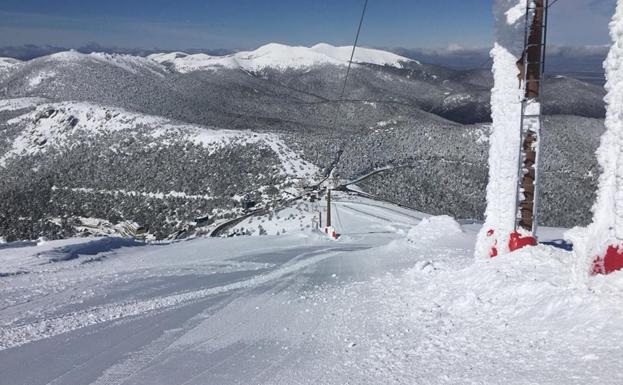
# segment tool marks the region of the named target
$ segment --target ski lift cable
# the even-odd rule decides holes
[[[351,70],[352,65],[355,52],[365,17],[366,12],[368,3],[368,0],[364,0],[363,7],[359,21],[356,34],[349,60],[346,73],[338,99],[336,101],[335,115],[333,121],[329,121],[335,126],[334,129],[337,130],[337,125],[340,112],[340,106],[345,94],[347,84]],[[343,151],[343,143],[339,143],[338,148],[336,160],[333,163],[331,170],[328,171],[327,177],[325,180],[329,177],[339,162],[341,155]]]
[[[337,120],[339,113],[340,103],[343,99],[351,70],[354,56],[355,52],[358,42],[361,31],[367,8],[368,0],[365,0],[364,3],[356,34],[352,49],[348,63],[346,74],[343,83],[339,96],[337,100],[336,116],[335,117],[334,122],[337,126]]]
[[[550,8],[560,0],[553,0],[548,6],[548,8]]]
[[[349,61],[348,62],[347,70],[346,74],[340,95],[338,100],[341,101],[344,96],[347,83],[351,69],[354,56],[357,45],[365,16],[368,4],[368,0],[365,0],[362,11],[357,30]]]

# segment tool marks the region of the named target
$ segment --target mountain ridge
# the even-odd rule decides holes
[[[298,70],[308,67],[323,65],[333,65],[344,66],[348,64],[353,46],[336,47],[325,43],[320,43],[310,47],[292,46],[276,43],[270,43],[251,51],[243,51],[221,56],[202,54],[188,54],[180,52],[153,54],[146,57],[162,64],[168,65],[180,72],[185,73],[204,70],[215,70],[219,68],[240,69],[252,72],[260,71],[269,68],[281,70],[293,69]],[[384,66],[390,66],[403,69],[403,63],[418,63],[420,62],[385,51],[361,47],[357,47],[352,61],[357,64],[361,63]]]

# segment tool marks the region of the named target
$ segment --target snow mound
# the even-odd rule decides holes
[[[444,215],[440,216],[436,216],[425,218],[408,232],[407,237],[408,240],[413,243],[429,243],[436,240],[461,233],[463,232],[460,224],[453,218],[449,216]]]
[[[190,55],[179,52],[149,55],[147,58],[159,63],[172,66],[177,71],[183,73],[205,70],[215,70],[220,68],[233,69],[240,69],[251,72],[256,72],[269,68],[280,70],[295,69],[303,69],[323,65],[347,66],[349,58],[353,47],[335,47],[328,44],[318,44],[312,47],[290,46],[274,43],[270,43],[252,51],[245,51],[223,56],[213,56],[205,54],[196,54]],[[416,61],[391,53],[379,50],[364,48],[357,48],[353,59],[354,63],[362,63],[403,68],[403,63],[412,62],[417,63]]]

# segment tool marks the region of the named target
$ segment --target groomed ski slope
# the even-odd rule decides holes
[[[332,206],[344,238],[334,242],[308,230],[279,236],[198,239],[169,244],[146,244],[115,239],[74,239],[41,243],[29,242],[0,245],[0,383],[14,384],[382,384],[623,384],[623,328],[623,273],[596,277],[579,284],[573,279],[577,260],[574,253],[541,245],[493,259],[473,258],[478,224],[461,225],[448,217],[435,217],[367,199],[336,195]],[[543,238],[560,239],[562,230],[544,229]]]

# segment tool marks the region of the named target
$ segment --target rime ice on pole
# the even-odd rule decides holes
[[[516,63],[522,55],[524,47],[524,37],[526,0],[495,0],[493,8],[495,20],[496,42],[491,52],[493,63],[494,86],[491,94],[492,125],[489,154],[489,182],[487,188],[487,208],[485,212],[485,222],[478,238],[475,252],[477,257],[489,257],[494,246],[499,254],[508,251],[509,236],[514,231],[515,221],[516,190],[518,182],[518,169],[519,157],[522,91],[519,85],[519,70]]]
[[[597,156],[602,172],[600,176],[596,202],[593,207],[593,223],[585,229],[575,229],[567,235],[574,243],[574,248],[580,260],[579,274],[585,275],[587,270],[593,274],[605,274],[623,268],[623,0],[618,0],[616,11],[610,25],[610,35],[613,43],[604,65],[606,73],[606,88],[607,94],[605,99],[607,110],[605,122],[606,130],[601,139],[601,143],[597,152]]]

